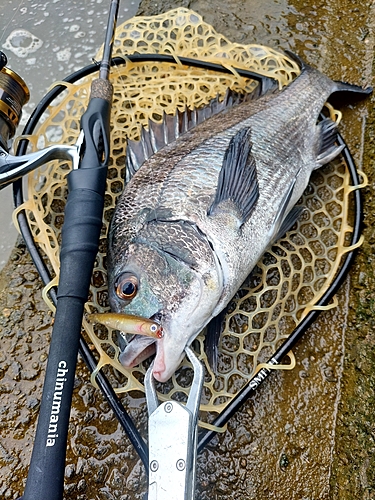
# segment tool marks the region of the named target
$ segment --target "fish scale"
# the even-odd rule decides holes
[[[177,123],[183,116],[165,119],[159,134],[156,125],[152,125],[153,133],[171,137],[173,141],[159,149],[144,131],[141,140],[147,142],[147,147],[130,146],[130,155],[144,162],[126,186],[116,208],[109,232],[108,254],[109,295],[111,307],[115,312],[160,318],[164,334],[163,338],[155,342],[156,351],[153,372],[158,381],[165,381],[173,374],[182,358],[185,348],[211,319],[221,312],[256,264],[267,247],[287,225],[292,225],[300,211],[293,208],[306,187],[312,171],[336,156],[342,150],[334,145],[336,125],[326,122],[317,125],[320,111],[331,93],[341,90],[364,92],[358,87],[334,82],[315,69],[305,66],[300,75],[287,88],[224,109],[180,136]],[[115,293],[115,283],[130,273],[138,284],[137,295],[129,301],[123,301]],[[138,347],[136,338],[120,357],[125,366],[141,360],[144,343]]]

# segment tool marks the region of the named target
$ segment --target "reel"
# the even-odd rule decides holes
[[[5,54],[0,51],[0,144],[3,149],[8,150],[8,141],[14,136],[22,114],[22,108],[28,101],[30,97],[29,89],[23,79],[15,72],[6,66],[7,62],[7,58]]]
[[[21,119],[23,106],[29,101],[30,95],[29,89],[23,79],[16,73],[7,67],[7,56],[0,50],[0,190],[43,164],[47,161],[58,158],[72,160],[74,165],[79,161],[77,147],[64,145],[53,145],[35,153],[23,154],[22,158],[9,154],[9,142],[14,136]]]

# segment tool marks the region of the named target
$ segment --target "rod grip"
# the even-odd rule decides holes
[[[81,323],[84,304],[81,299],[63,297],[58,300],[58,308],[56,313],[47,366],[42,398],[32,456],[26,486],[22,500],[62,500],[63,496],[66,449],[69,420],[75,373]]]
[[[113,91],[113,86],[109,80],[106,80],[99,78],[92,81],[91,87],[90,98],[98,98],[106,100],[110,105],[112,101]]]
[[[62,231],[62,241],[60,253],[60,278],[57,297],[76,297],[85,302],[87,299],[93,266],[97,254],[100,234],[102,226],[102,218],[104,202],[103,195],[87,188],[75,187],[70,192],[65,211],[65,220]],[[81,180],[79,175],[74,180],[75,184]],[[83,171],[74,171],[69,175],[78,174]],[[72,185],[71,177],[68,184]]]

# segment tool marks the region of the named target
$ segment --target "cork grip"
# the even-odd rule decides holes
[[[109,102],[110,103],[112,102],[113,86],[108,80],[104,80],[104,79],[99,78],[94,80],[93,79],[91,86],[91,93],[90,98],[100,98],[105,100]]]

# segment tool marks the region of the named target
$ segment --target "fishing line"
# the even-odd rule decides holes
[[[25,1],[21,0],[14,14],[6,25],[2,31],[2,34],[0,38],[0,42],[2,42],[4,38],[6,32],[8,28],[12,22],[16,17],[21,10],[21,8]]]

